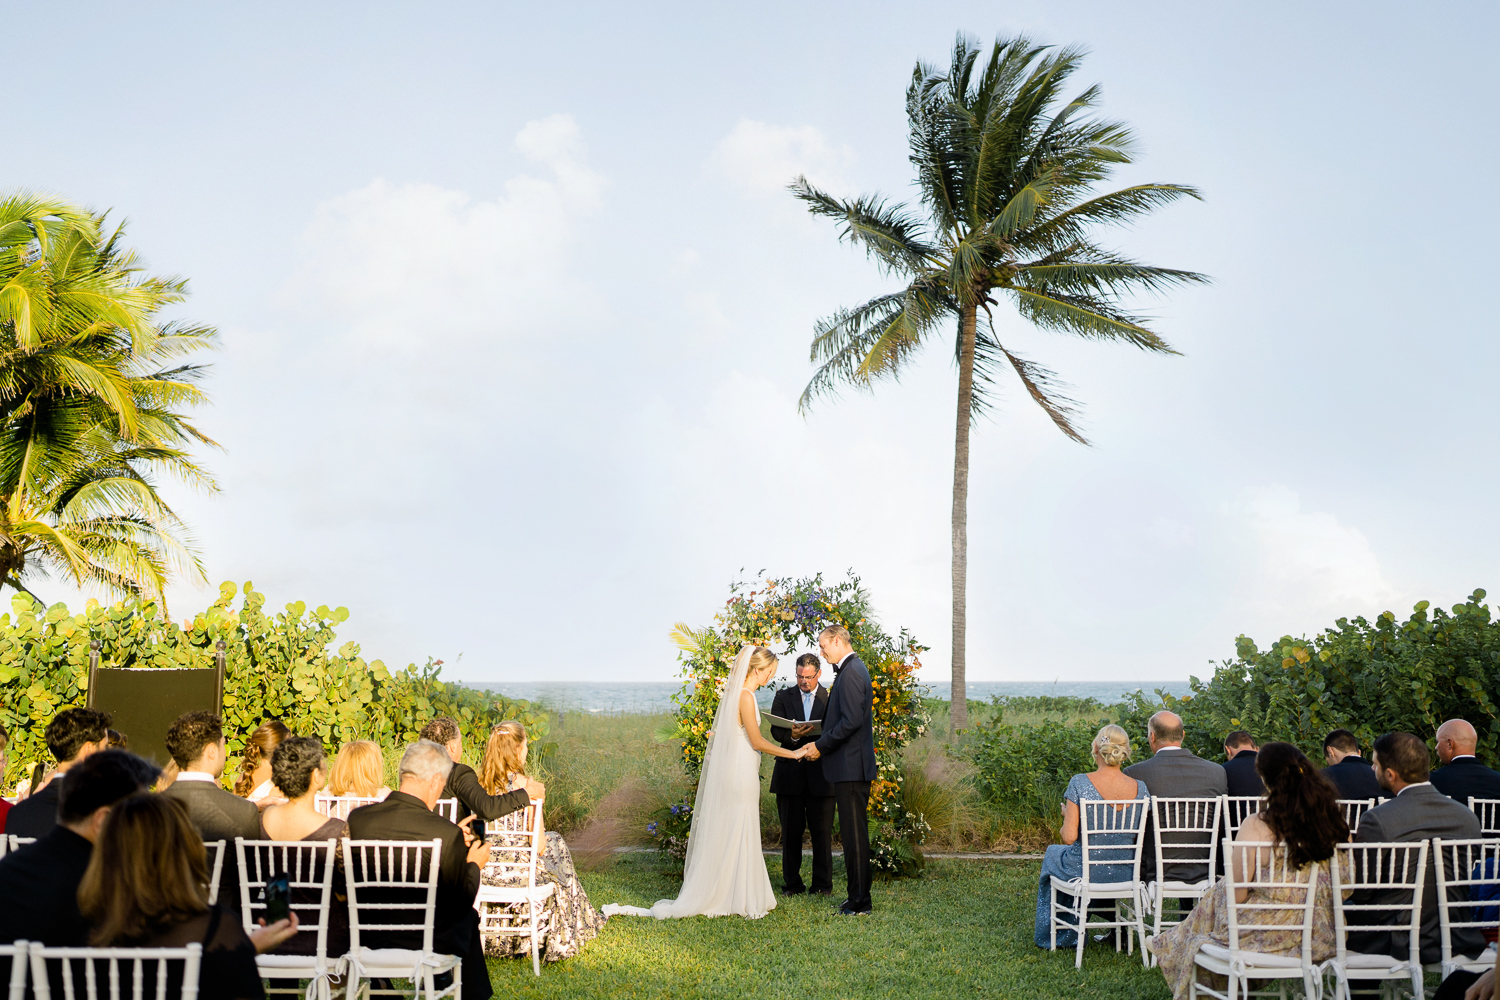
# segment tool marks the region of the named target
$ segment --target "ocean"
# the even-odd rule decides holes
[[[599,714],[652,714],[669,713],[674,709],[670,698],[682,688],[677,682],[636,682],[462,681],[468,687],[495,691],[507,697],[536,702],[553,711]],[[973,681],[968,684],[967,696],[971,700],[987,700],[995,696],[1055,696],[1092,697],[1105,704],[1120,700],[1129,692],[1140,690],[1149,694],[1160,688],[1176,696],[1190,693],[1187,681],[1051,682],[1013,682]],[[928,697],[950,698],[949,684],[945,682],[925,685]],[[764,708],[769,706],[774,689],[767,687],[758,692],[758,700]]]

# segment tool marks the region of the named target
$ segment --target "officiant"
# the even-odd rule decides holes
[[[832,834],[835,808],[834,787],[824,779],[822,761],[777,758],[769,788],[777,798],[782,830],[784,893],[791,896],[808,892],[827,896],[832,892]],[[808,722],[824,720],[829,692],[819,684],[821,663],[816,655],[804,654],[795,662],[796,686],[779,691],[773,700],[772,715],[803,723],[790,728],[771,726],[771,736],[787,749],[795,750],[817,738]],[[803,830],[810,832],[813,855],[810,891],[801,877]]]

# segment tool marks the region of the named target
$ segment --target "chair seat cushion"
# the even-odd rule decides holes
[[[476,905],[480,903],[508,903],[525,902],[529,899],[542,900],[549,898],[556,889],[555,883],[547,883],[530,888],[525,886],[513,887],[491,886],[487,885],[481,886],[476,896]]]
[[[1407,967],[1408,961],[1387,955],[1352,952],[1348,952],[1341,964],[1348,970],[1373,970],[1386,971]]]
[[[271,968],[280,970],[301,968],[310,969],[316,968],[317,962],[316,956],[304,955],[258,954],[256,958],[257,965],[262,968]],[[337,959],[325,961],[326,969],[332,971]]]
[[[1269,969],[1301,969],[1301,957],[1260,953],[1241,950],[1236,956],[1248,966]],[[1198,954],[1202,958],[1213,960],[1216,964],[1227,966],[1231,959],[1231,953],[1228,947],[1209,942],[1202,945]]]
[[[365,977],[394,978],[406,978],[421,963],[434,972],[448,971],[458,965],[460,960],[457,956],[436,954],[427,956],[424,964],[424,953],[418,950],[406,949],[375,949],[364,947],[349,953],[349,957],[358,963]]]

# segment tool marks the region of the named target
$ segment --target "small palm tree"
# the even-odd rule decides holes
[[[959,35],[946,70],[918,63],[906,96],[911,156],[927,217],[873,195],[842,201],[798,178],[790,188],[814,214],[839,221],[841,238],[865,249],[886,273],[899,277],[906,286],[818,322],[810,354],[817,368],[799,402],[802,410],[845,385],[868,390],[882,378],[896,378],[926,342],[954,322],[958,390],[952,510],[952,717],[954,728],[966,728],[966,667],[967,505],[971,426],[990,404],[1002,371],[1009,369],[1065,436],[1087,445],[1074,420],[1077,407],[1051,372],[1007,347],[994,325],[992,309],[1003,295],[1031,325],[1090,339],[1120,341],[1151,352],[1177,353],[1120,301],[1127,294],[1207,280],[1197,273],[1145,265],[1099,245],[1095,228],[1126,222],[1197,191],[1179,184],[1141,184],[1104,194],[1092,193],[1116,165],[1131,162],[1133,139],[1126,125],[1094,117],[1098,86],[1065,99],[1062,88],[1083,59],[1079,48],[1053,50],[1022,37],[997,40],[982,68],[978,41]]]
[[[180,412],[206,399],[196,384],[205,369],[180,362],[180,357],[215,343],[212,328],[156,322],[157,311],[185,298],[185,282],[174,278],[144,276],[137,258],[122,246],[123,227],[102,238],[103,219],[67,204],[23,193],[0,201],[0,583],[31,594],[24,580],[58,570],[80,585],[92,584],[112,593],[160,597],[172,572],[200,581],[204,572],[183,524],[158,495],[153,476],[165,473],[209,490],[215,485],[186,449],[195,444],[211,444]]]

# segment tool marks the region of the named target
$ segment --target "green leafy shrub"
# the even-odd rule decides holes
[[[1500,715],[1494,696],[1500,689],[1500,627],[1483,601],[1486,591],[1478,590],[1448,611],[1421,600],[1404,623],[1387,611],[1373,621],[1343,618],[1312,639],[1284,637],[1263,652],[1248,636],[1237,639],[1237,659],[1223,662],[1206,684],[1193,677],[1190,695],[1179,698],[1159,693],[1166,705],[1185,719],[1185,746],[1204,757],[1221,759],[1223,737],[1232,730],[1245,729],[1263,741],[1278,740],[1294,743],[1319,760],[1323,735],[1337,727],[1352,730],[1366,751],[1382,732],[1406,731],[1431,740],[1437,726],[1449,718],[1466,718],[1478,730],[1480,758],[1494,760],[1500,747]],[[1143,733],[1147,715],[1158,706],[1141,699],[1121,707],[1120,717],[1133,737]]]
[[[1073,775],[1094,770],[1090,747],[1099,728],[1109,720],[1103,719],[1096,722],[1056,723],[1011,725],[997,720],[974,726],[970,738],[950,751],[978,769],[972,780],[983,799],[1003,808],[1011,819],[1042,819],[1056,822],[1064,790]]]
[[[391,672],[380,660],[364,661],[358,643],[346,642],[334,649],[336,625],[349,618],[347,609],[319,607],[310,612],[300,600],[271,617],[263,611],[265,598],[246,583],[240,608],[231,607],[238,588],[225,582],[218,601],[181,626],[163,618],[158,604],[151,601],[118,602],[107,606],[91,599],[77,616],[60,603],[44,609],[23,593],[11,598],[12,614],[0,615],[0,719],[11,733],[7,786],[36,761],[52,761],[42,737],[46,725],[60,709],[86,704],[91,640],[101,641],[100,666],[212,668],[217,641],[226,641],[226,671],[222,712],[231,755],[243,750],[245,737],[267,717],[281,717],[294,732],[319,736],[330,749],[351,739],[371,739],[386,745],[414,740],[421,726],[435,715],[452,716],[468,733],[508,718],[524,722],[534,745],[544,746],[548,731],[547,716],[526,703],[440,680],[440,660]]]

